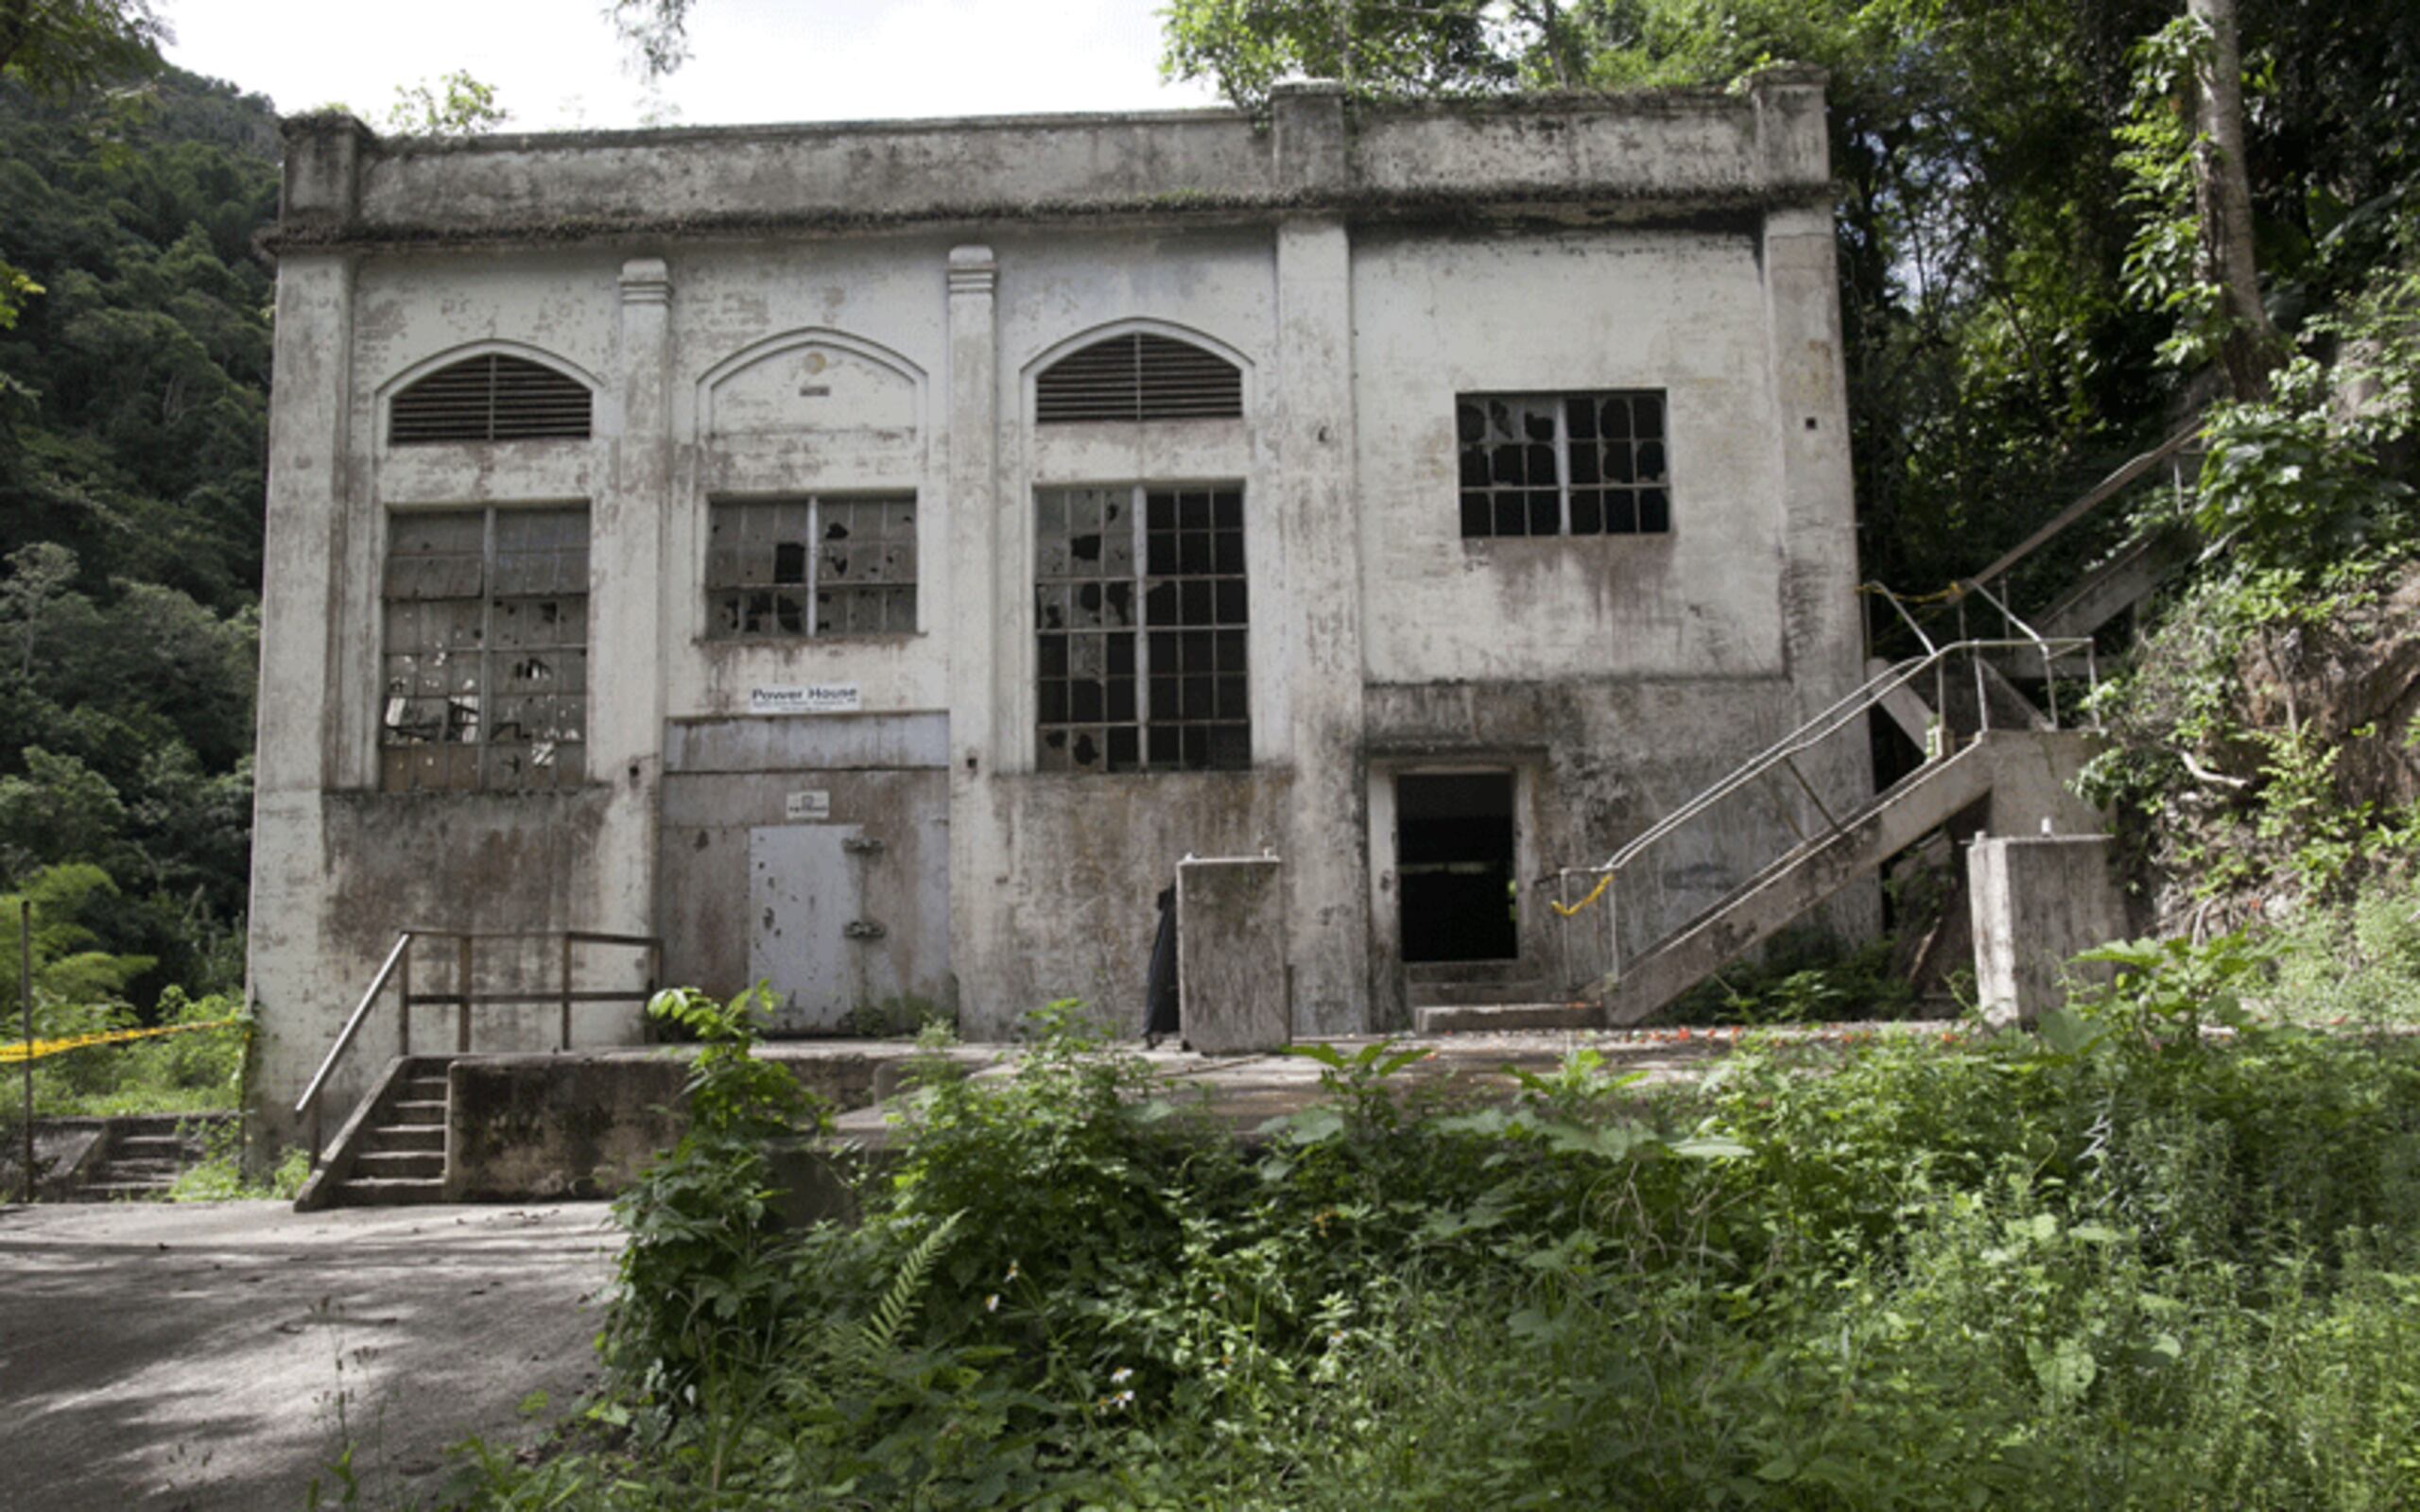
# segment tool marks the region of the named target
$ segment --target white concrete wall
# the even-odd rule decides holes
[[[1353,292],[1361,554],[1366,580],[1388,588],[1367,599],[1365,655],[1373,681],[1779,675],[1783,669],[1781,500],[1774,456],[1745,440],[1772,425],[1761,284],[1753,224],[1734,234],[1659,231],[1526,235],[1383,231],[1356,240]],[[1479,392],[1549,393],[1615,388],[1662,389],[1667,398],[1672,526],[1668,535],[1461,539],[1458,500],[1455,396]]]

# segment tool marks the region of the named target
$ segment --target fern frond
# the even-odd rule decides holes
[[[933,1227],[904,1257],[897,1274],[867,1321],[858,1330],[849,1364],[870,1372],[893,1349],[936,1263],[959,1221],[960,1214],[953,1213]]]

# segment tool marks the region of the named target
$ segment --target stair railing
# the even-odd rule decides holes
[[[652,997],[661,975],[662,942],[659,936],[587,931],[475,932],[417,928],[401,931],[370,985],[348,1018],[293,1108],[298,1119],[304,1120],[314,1166],[324,1158],[321,1125],[322,1096],[332,1077],[391,984],[396,987],[397,1056],[410,1055],[412,1008],[450,1005],[457,1009],[455,1054],[470,1055],[473,1048],[474,1006],[555,1005],[560,1008],[559,1050],[569,1050],[575,1005],[645,1003]],[[560,969],[553,989],[528,992],[474,990],[481,943],[525,944],[534,941],[551,943],[559,953]],[[639,988],[581,989],[575,987],[575,948],[587,945],[644,950],[644,983]],[[453,991],[415,992],[412,986],[412,953],[417,942],[425,941],[453,943]]]
[[[1984,568],[1957,583],[1960,589],[1973,592],[1997,581],[2005,593],[2007,576],[2032,556],[2159,465],[2185,451],[2203,434],[2204,416],[2198,411],[2158,446],[2129,459],[2025,539]]]
[[[2063,657],[2083,653],[2090,687],[2097,691],[2097,669],[2088,637],[2045,637],[2028,630],[2020,637],[1965,639],[1935,645],[1926,637],[1927,652],[1893,664],[1796,728],[1625,843],[1598,866],[1559,868],[1542,879],[1554,884],[1560,963],[1567,986],[1584,979],[1573,970],[1571,920],[1601,901],[1603,924],[1602,969],[1584,972],[1586,979],[1618,979],[1627,961],[1621,939],[1623,884],[1651,852],[1669,846],[1690,827],[1754,796],[1774,805],[1781,825],[1796,841],[1739,880],[1761,874],[1811,836],[1799,810],[1803,802],[1825,834],[1838,834],[1887,797],[1826,796],[1802,764],[1836,737],[1864,740],[1864,716],[1929,677],[1934,686],[1932,735],[1925,744],[1925,770],[1955,754],[1955,741],[1942,717],[1950,665],[1962,658],[1978,666],[1990,654],[2029,653],[2042,657],[2047,675]],[[1652,930],[1651,943],[1668,937],[1704,915],[1703,910]],[[1645,868],[1662,897],[1665,868]],[[1988,730],[1988,699],[1981,704],[1983,730]],[[1751,833],[1768,831],[1771,825],[1750,822]],[[1842,756],[1863,759],[1854,745]],[[1985,688],[1979,672],[1976,684],[1979,699]],[[1575,902],[1575,885],[1589,887]]]

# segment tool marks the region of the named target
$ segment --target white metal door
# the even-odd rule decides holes
[[[846,846],[861,833],[856,825],[787,825],[752,829],[750,835],[750,981],[769,981],[775,1008],[774,1027],[792,1030],[835,1030],[858,1002],[857,945],[846,931],[858,920],[861,905],[860,868]]]

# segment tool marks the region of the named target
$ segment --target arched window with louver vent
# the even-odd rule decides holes
[[[394,445],[551,438],[587,439],[591,435],[593,397],[586,385],[554,369],[525,358],[500,353],[487,353],[454,363],[410,384],[395,394],[390,404],[389,442]]]
[[[1182,340],[1149,333],[1134,333],[1105,338],[1072,353],[1042,371],[1036,378],[1036,422],[1056,423],[1232,418],[1242,416],[1242,374],[1236,367],[1213,352]]]

